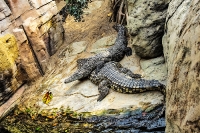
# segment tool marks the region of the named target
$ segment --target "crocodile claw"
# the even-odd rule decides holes
[[[131,56],[132,54],[132,49],[129,47],[127,47],[125,52],[126,56]]]

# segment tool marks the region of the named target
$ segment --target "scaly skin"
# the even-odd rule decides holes
[[[125,55],[128,56],[132,55],[132,51],[130,47],[127,47],[127,40],[126,36],[127,28],[122,25],[116,25],[113,27],[118,33],[117,38],[114,45],[106,50],[93,56],[89,58],[81,59],[77,60],[78,70],[72,75],[64,81],[64,83],[68,83],[77,80],[82,79],[89,76],[91,72],[95,69],[96,69],[96,71],[100,70],[100,69],[103,65],[105,63],[109,61],[121,61],[124,57]]]
[[[105,64],[104,65],[97,74],[96,70],[95,72],[94,70],[90,75],[89,78],[93,83],[98,85],[98,88],[100,95],[97,100],[97,101],[101,101],[102,100],[108,95],[109,91],[110,88],[118,92],[124,93],[131,94],[139,93],[149,91],[159,91],[163,93],[165,96],[165,85],[161,84],[158,80],[146,80],[141,78],[141,75],[135,74],[134,74],[128,69],[124,68],[119,64],[121,63],[111,61]]]

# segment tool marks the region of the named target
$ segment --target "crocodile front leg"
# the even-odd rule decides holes
[[[98,90],[100,94],[97,100],[97,101],[101,101],[108,95],[109,91],[109,87],[108,87],[110,83],[108,80],[105,80],[101,81],[98,87]]]
[[[132,54],[132,49],[130,47],[126,47],[125,52],[126,57],[127,56],[131,56]]]

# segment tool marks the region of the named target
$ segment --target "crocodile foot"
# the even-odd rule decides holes
[[[98,87],[98,90],[100,94],[97,100],[98,102],[101,101],[108,95],[109,91],[108,84],[109,84],[108,80],[104,80],[101,82],[100,83]]]
[[[129,47],[127,47],[125,51],[126,56],[131,56],[132,54],[132,49]]]

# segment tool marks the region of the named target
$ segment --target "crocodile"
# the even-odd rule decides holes
[[[82,79],[88,77],[93,70],[96,69],[97,72],[103,65],[105,63],[109,61],[117,61],[117,62],[121,61],[124,57],[125,55],[128,56],[132,55],[132,49],[129,47],[127,47],[128,42],[126,37],[127,33],[127,30],[125,26],[118,24],[116,25],[113,26],[113,27],[117,32],[118,30],[118,34],[116,39],[114,45],[104,51],[101,52],[93,56],[88,58],[78,59],[77,62],[77,71],[65,80],[64,83],[68,83],[77,80]]]
[[[110,88],[118,92],[130,94],[140,93],[148,91],[159,91],[165,95],[165,85],[161,83],[157,80],[148,80],[141,78],[141,75],[132,73],[129,69],[122,67],[122,65],[118,62],[111,61],[104,64],[104,65],[98,72],[94,70],[90,75],[89,78],[91,81],[93,83],[98,85],[98,90],[100,94],[98,98],[97,97],[97,101],[101,101],[108,95],[109,91]]]

